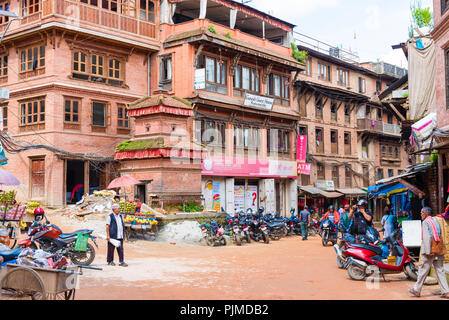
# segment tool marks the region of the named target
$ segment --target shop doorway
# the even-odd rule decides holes
[[[146,194],[147,196],[146,188],[146,184],[139,184],[141,185],[137,185],[135,189],[135,196],[138,196],[141,203],[146,203]]]
[[[84,161],[67,160],[66,171],[66,204],[73,204],[79,201],[84,193]]]
[[[275,184],[275,198],[276,214],[280,214],[281,206],[280,199],[281,201],[281,189],[280,184],[281,183],[277,182]]]

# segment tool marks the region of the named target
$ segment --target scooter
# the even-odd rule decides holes
[[[8,263],[14,263],[15,261],[23,250],[25,250],[22,248],[18,248],[20,249],[15,249],[0,251],[0,268]],[[1,291],[1,287],[0,289]]]
[[[381,275],[385,279],[384,274],[396,274],[404,272],[409,279],[416,281],[417,277],[417,270],[415,266],[414,261],[410,258],[408,249],[403,244],[401,241],[395,239],[396,233],[395,233],[385,240],[389,245],[391,249],[391,255],[396,257],[397,263],[394,265],[387,263],[386,259],[382,259],[382,250],[380,247],[369,244],[353,244],[344,251],[339,250],[334,246],[338,255],[348,257],[344,267],[348,270],[349,277],[354,280],[359,281],[363,280],[368,276],[375,274]]]

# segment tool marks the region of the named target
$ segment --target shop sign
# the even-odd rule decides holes
[[[246,93],[244,103],[245,106],[248,106],[262,109],[271,111],[273,107],[274,99],[272,98],[257,95]]]
[[[335,181],[329,180],[317,180],[315,183],[315,187],[321,190],[326,191],[335,191],[334,182]]]
[[[297,161],[304,162],[306,161],[307,145],[307,136],[305,135],[298,135],[297,140]]]
[[[298,175],[310,175],[311,173],[311,165],[313,164],[308,163],[304,163],[298,162],[297,165]]]
[[[243,158],[210,157],[203,160],[202,165],[202,175],[211,176],[228,176],[251,177],[280,178],[297,178],[297,165],[295,161],[267,160],[263,160]]]
[[[194,89],[197,90],[205,89],[206,87],[206,69],[204,68],[200,69],[195,69]]]
[[[220,188],[220,182],[213,182],[213,190],[212,194],[213,204],[212,210],[216,211],[221,212],[221,207]]]
[[[235,185],[234,188],[234,198],[235,212],[245,211],[245,194],[244,189],[245,187],[241,185]]]
[[[246,209],[251,208],[253,212],[256,212],[258,208],[257,209],[258,201],[258,187],[255,185],[249,185],[247,186],[246,195]]]

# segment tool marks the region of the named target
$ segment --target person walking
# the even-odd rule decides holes
[[[107,216],[106,221],[106,231],[108,244],[107,251],[107,261],[108,265],[115,266],[114,259],[114,250],[117,249],[119,260],[120,266],[126,267],[128,266],[124,261],[124,251],[123,247],[124,231],[125,230],[124,225],[123,217],[120,213],[120,205],[116,204],[112,204],[112,211],[114,212]],[[120,247],[115,247],[109,240],[111,239],[118,240],[120,243]]]
[[[340,219],[339,228],[342,233],[342,234],[349,233],[351,227],[351,223],[352,221],[349,217],[349,211],[350,207],[347,203],[347,205],[345,205],[343,211],[340,215]]]
[[[398,227],[398,222],[396,216],[393,211],[393,210],[390,209],[388,205],[384,207],[384,215],[381,221],[381,223],[383,227],[383,238],[384,240],[391,236]]]
[[[308,234],[308,227],[310,223],[311,219],[311,215],[309,211],[307,206],[304,206],[304,208],[300,213],[300,225],[302,237],[302,240],[307,240]]]
[[[434,267],[441,290],[442,293],[441,298],[449,299],[449,288],[444,269],[444,260],[445,248],[441,234],[441,228],[438,222],[433,219],[431,215],[432,211],[430,207],[425,207],[421,209],[422,227],[421,263],[419,268],[417,281],[414,286],[409,291],[413,296],[420,297],[423,284],[429,273],[432,266]],[[432,245],[437,243],[441,244],[439,250]]]

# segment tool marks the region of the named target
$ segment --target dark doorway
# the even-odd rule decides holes
[[[147,200],[146,193],[146,184],[141,184],[136,186],[136,190],[135,195],[137,195],[138,196],[141,203],[146,203],[146,198]]]
[[[90,161],[89,164],[89,194],[92,194],[94,190],[95,191],[99,191],[104,189],[104,164]]]
[[[67,160],[66,177],[66,200],[67,204],[71,204],[75,203],[81,199],[84,192],[84,161]]]
[[[280,188],[280,184],[281,183],[277,182],[275,184],[275,192],[276,210],[276,214],[280,214],[281,202]]]

